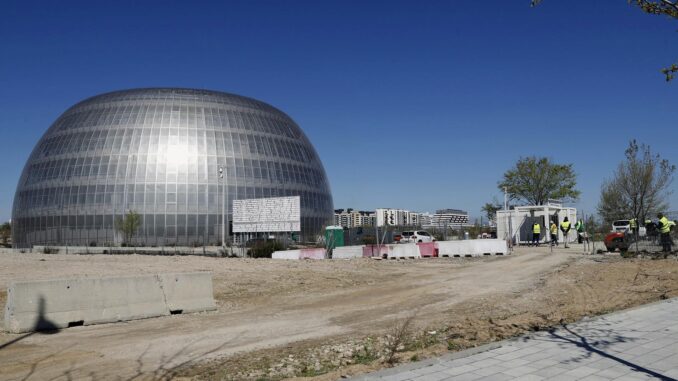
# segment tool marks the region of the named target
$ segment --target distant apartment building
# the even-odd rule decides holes
[[[402,209],[386,208],[377,208],[375,212],[363,211],[359,211],[350,208],[346,209],[336,209],[334,212],[334,224],[348,228],[364,226],[374,226],[375,224],[380,227],[386,226],[401,227],[445,227],[446,224],[450,227],[461,225],[468,225],[469,220],[468,213],[464,211],[455,209],[447,209],[439,210],[434,214],[410,211]]]
[[[375,211],[377,226],[421,226],[427,223],[430,223],[432,216],[428,213],[422,213],[399,209],[380,208]]]
[[[373,212],[365,211],[357,211],[353,209],[349,208],[347,209],[336,209],[334,212],[334,224],[340,226],[348,228],[366,226],[373,226],[375,218]]]
[[[469,225],[469,219],[468,212],[462,210],[456,209],[442,209],[436,211],[431,220],[431,225],[435,227],[444,227],[448,226],[451,227],[465,225]]]
[[[424,213],[420,213],[419,215],[420,225],[423,226],[429,226],[432,224],[433,216],[435,216],[427,212]]]
[[[377,226],[381,227],[384,226],[401,226],[406,225],[407,220],[408,216],[407,215],[409,212],[405,210],[399,209],[381,208],[377,208],[375,212]]]

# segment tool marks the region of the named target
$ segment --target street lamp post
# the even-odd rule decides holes
[[[226,225],[225,216],[225,200],[222,200],[222,226],[221,239],[222,247],[225,253],[226,242],[225,244],[225,223]],[[222,185],[223,187],[224,179],[224,170],[223,166],[219,166],[218,169],[219,178]],[[217,184],[218,189],[219,188],[219,184]],[[225,189],[224,192],[225,194]],[[218,197],[219,199],[219,194]]]

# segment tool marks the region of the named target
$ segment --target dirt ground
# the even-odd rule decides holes
[[[329,380],[387,366],[389,362],[413,360],[506,338],[528,331],[678,295],[678,261],[674,259],[623,259],[616,255],[580,255],[577,248],[555,250],[552,255],[547,248],[519,248],[511,256],[394,261],[369,260],[301,261],[191,257],[15,254],[0,254],[0,304],[5,305],[5,286],[10,280],[192,271],[212,271],[218,311],[65,329],[53,334],[16,335],[0,333],[0,379],[40,380],[51,379],[162,379],[173,378],[262,380],[313,376],[318,380]]]

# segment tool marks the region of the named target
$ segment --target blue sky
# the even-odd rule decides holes
[[[678,60],[678,21],[644,14],[624,0],[591,2],[546,0],[537,8],[529,8],[529,0],[491,1],[366,1],[116,2],[4,2],[0,18],[0,125],[3,145],[0,154],[0,220],[9,220],[15,188],[26,158],[46,128],[67,108],[86,97],[118,89],[155,86],[208,88],[254,97],[284,110],[304,129],[321,156],[330,180],[336,208],[396,207],[431,212],[439,208],[462,208],[477,216],[483,203],[500,194],[495,184],[520,156],[547,156],[560,163],[574,163],[582,196],[576,207],[589,213],[595,210],[602,180],[611,176],[631,138],[649,144],[653,150],[677,164],[678,81],[667,85],[658,69]],[[671,197],[672,209],[678,209],[678,194]]]

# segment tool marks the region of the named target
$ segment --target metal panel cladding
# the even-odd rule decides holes
[[[333,217],[332,196],[323,166],[313,146],[298,125],[284,113],[269,105],[253,99],[226,93],[202,90],[162,88],[158,89],[135,89],[102,94],[80,102],[63,113],[46,132],[33,150],[19,180],[13,206],[13,241],[16,247],[28,247],[32,245],[113,245],[121,242],[115,227],[115,220],[130,211],[138,213],[142,220],[133,242],[149,246],[217,244],[220,240],[221,208],[224,192],[228,195],[228,206],[236,199],[288,196],[301,196],[302,237],[312,240]],[[218,166],[225,168],[225,187],[218,176]]]

